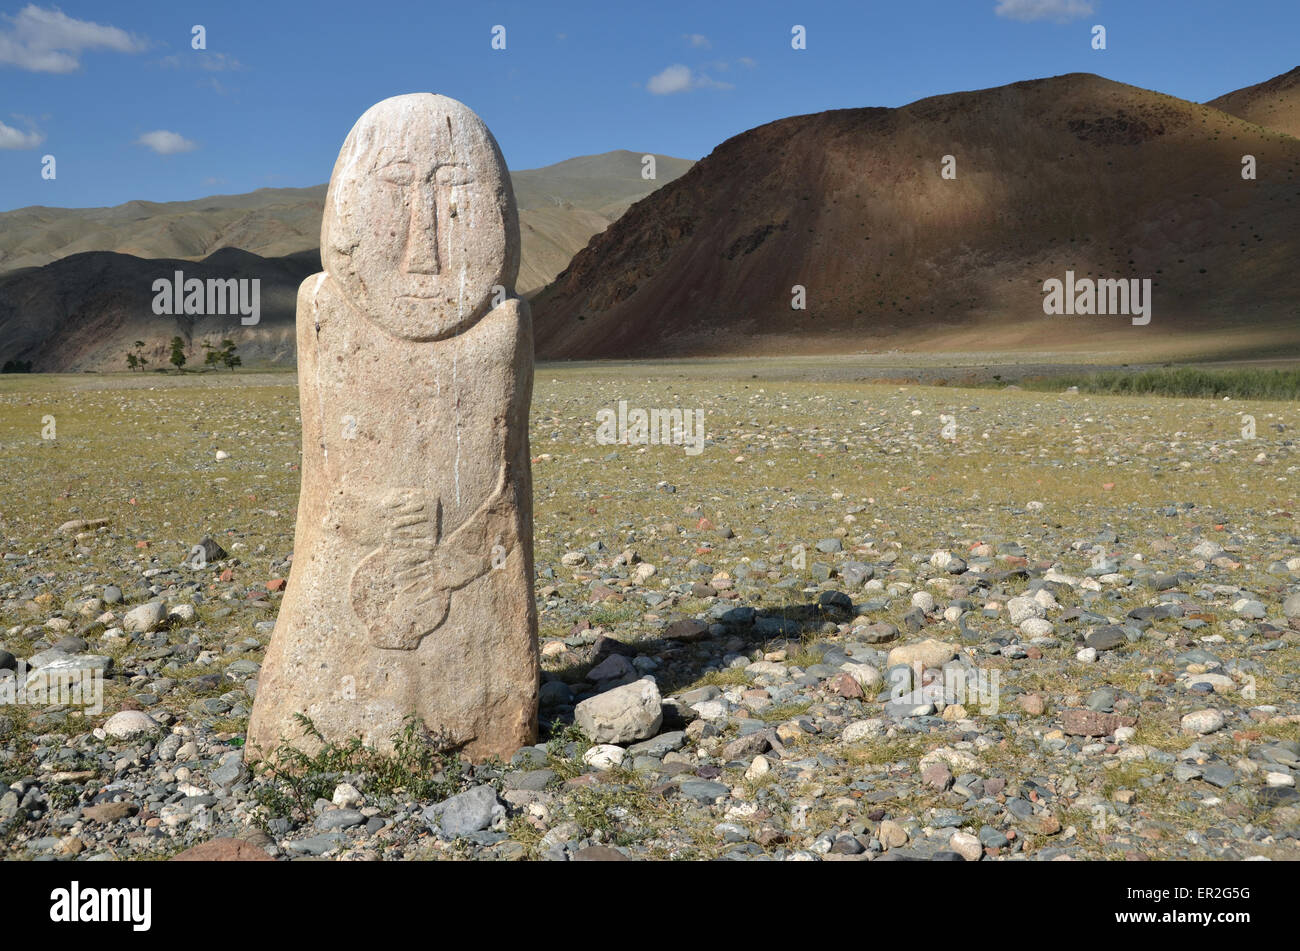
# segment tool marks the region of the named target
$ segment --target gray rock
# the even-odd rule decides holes
[[[1087,699],[1086,705],[1089,710],[1106,713],[1113,712],[1115,697],[1115,691],[1110,688],[1099,688],[1091,693]]]
[[[142,633],[151,631],[163,624],[167,614],[165,605],[156,601],[151,601],[136,607],[126,613],[122,624],[123,630],[129,633],[134,632]]]
[[[492,787],[484,785],[474,787],[427,808],[423,814],[425,821],[447,838],[456,838],[487,829],[505,815],[505,807],[498,801],[496,793]]]
[[[1107,625],[1095,629],[1086,636],[1085,645],[1099,651],[1113,650],[1126,644],[1127,638],[1123,628],[1117,625]]]
[[[302,839],[285,841],[283,845],[286,850],[292,853],[311,855],[317,856],[346,844],[346,837],[340,832],[334,831]]]
[[[242,781],[248,777],[248,771],[243,762],[243,751],[234,751],[223,756],[220,765],[210,773],[210,779],[219,788],[228,789]]]
[[[661,725],[663,718],[660,694],[653,678],[647,677],[596,695],[577,704],[574,711],[575,722],[586,735],[597,743],[621,744],[653,737]]]
[[[725,784],[715,781],[699,779],[690,779],[682,782],[680,786],[681,795],[704,804],[710,804],[730,795],[730,789]]]
[[[1284,601],[1282,608],[1283,613],[1286,617],[1291,618],[1300,617],[1300,591],[1289,595]]]
[[[125,710],[115,714],[105,723],[103,728],[108,735],[115,738],[126,738],[142,734],[151,733],[159,729],[158,723],[141,711],[133,710]]]
[[[78,675],[84,672],[100,671],[107,677],[113,666],[113,658],[103,655],[84,654],[57,658],[44,665],[38,670],[34,670],[29,674],[26,682],[29,690],[41,684],[51,688],[60,682],[66,682],[70,679],[75,683]]]
[[[319,830],[324,832],[349,828],[363,823],[367,820],[359,810],[348,808],[327,809],[316,818],[315,827]]]
[[[657,758],[661,758],[669,752],[680,750],[685,742],[685,733],[681,731],[674,731],[661,734],[651,739],[628,746],[627,754],[631,756],[649,756]]]
[[[551,707],[569,703],[573,697],[569,686],[562,681],[547,681],[542,684],[539,693],[539,705],[543,707]]]
[[[508,789],[530,791],[542,791],[556,775],[554,771],[546,768],[538,769],[517,771],[506,774],[505,779],[505,784]]]
[[[1201,778],[1206,782],[1220,788],[1225,788],[1233,784],[1236,780],[1236,772],[1230,767],[1220,764],[1208,764],[1203,769]]]

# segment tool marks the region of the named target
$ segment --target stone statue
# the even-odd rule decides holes
[[[536,739],[538,672],[528,428],[533,358],[529,308],[512,294],[519,261],[519,226],[511,182],[498,146],[480,117],[455,99],[414,93],[381,101],[361,116],[344,143],[329,183],[321,234],[322,272],[303,282],[296,305],[303,461],[293,567],[259,682],[248,734],[249,759],[267,755],[283,740],[311,749],[294,714],[304,713],[325,738],[342,741],[356,735],[383,750],[411,713],[474,759],[505,756]]]

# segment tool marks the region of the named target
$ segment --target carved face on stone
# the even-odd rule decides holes
[[[462,333],[491,308],[495,285],[512,294],[519,263],[518,218],[509,176],[497,144],[482,120],[463,103],[443,96],[425,93],[394,97],[374,105],[360,117],[344,143],[329,183],[322,226],[321,251],[324,267],[358,309],[387,332],[403,339],[431,341]]]

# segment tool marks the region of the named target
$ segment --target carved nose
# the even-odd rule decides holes
[[[432,183],[419,183],[416,187],[411,211],[404,269],[407,273],[438,274],[440,270],[438,251],[438,236],[435,193]]]

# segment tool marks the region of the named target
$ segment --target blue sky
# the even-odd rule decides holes
[[[111,205],[134,199],[163,201],[326,182],[338,149],[355,119],[372,103],[403,92],[434,91],[463,100],[487,120],[512,168],[531,168],[579,155],[623,148],[698,158],[732,135],[777,118],[833,108],[903,104],[926,96],[1084,70],[1200,102],[1300,66],[1300,0],[880,0],[773,2],[769,0],[448,2],[234,0],[28,3],[0,0],[0,210],[38,204],[73,207]],[[1092,25],[1107,27],[1107,50],[1090,48]],[[807,49],[791,49],[793,25],[806,27]],[[192,26],[206,28],[206,51],[192,49]],[[505,26],[505,50],[492,49],[492,28]],[[56,178],[41,178],[42,158],[54,155]]]

